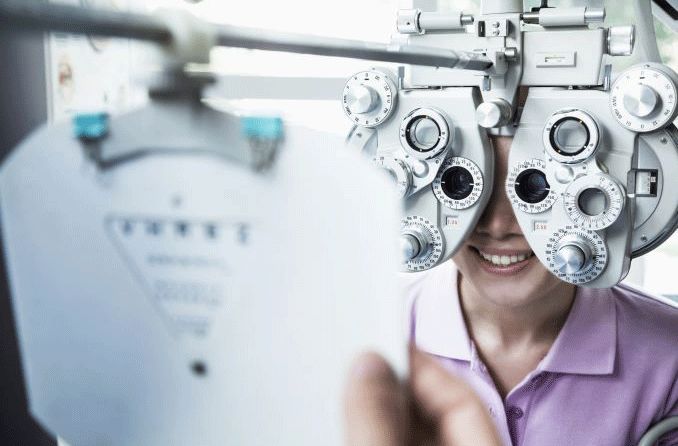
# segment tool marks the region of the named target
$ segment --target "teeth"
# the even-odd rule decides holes
[[[530,257],[532,254],[528,254],[510,255],[512,256],[504,255],[501,256],[497,255],[492,255],[478,251],[481,256],[487,261],[495,265],[502,266],[507,266],[516,263],[521,262]]]

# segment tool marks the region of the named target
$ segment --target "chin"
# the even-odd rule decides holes
[[[541,263],[529,248],[492,248],[484,246],[465,244],[453,258],[464,280],[468,282],[480,296],[500,306],[515,307],[526,305],[549,294],[553,289],[564,283],[551,274]]]

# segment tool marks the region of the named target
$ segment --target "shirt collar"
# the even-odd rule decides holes
[[[538,370],[558,373],[592,375],[604,375],[613,373],[616,356],[617,334],[616,312],[612,294],[609,289],[598,290],[586,288],[577,288],[577,293],[566,322],[546,357],[539,363]],[[413,338],[419,348],[431,354],[470,362],[472,357],[472,345],[459,301],[457,283],[457,269],[450,260],[449,261],[429,272],[416,300],[413,318]]]
[[[613,374],[615,365],[617,340],[617,326],[616,309],[613,296],[610,289],[592,289],[579,287],[574,302],[565,324],[549,352],[539,365],[540,370],[570,374],[602,375]]]

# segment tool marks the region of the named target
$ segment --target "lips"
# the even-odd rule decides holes
[[[517,274],[529,266],[534,255],[533,251],[520,250],[483,248],[469,247],[473,251],[478,259],[481,269],[494,275],[503,276],[509,276]]]

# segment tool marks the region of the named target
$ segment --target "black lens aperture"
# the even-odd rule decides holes
[[[544,173],[537,169],[526,169],[517,176],[515,183],[515,191],[519,198],[525,202],[531,204],[535,204],[540,202],[547,198],[550,188],[549,184]]]
[[[441,187],[445,195],[454,200],[462,200],[468,197],[472,193],[474,186],[474,182],[472,174],[466,169],[460,166],[452,166],[443,173],[441,179]]]

